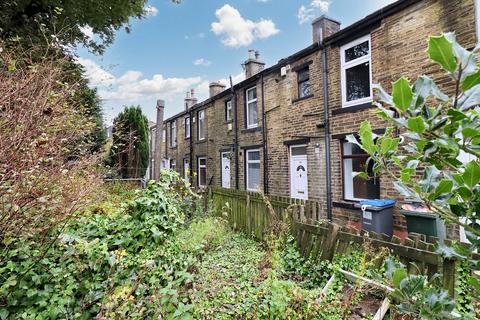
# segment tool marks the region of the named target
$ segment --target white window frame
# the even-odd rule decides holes
[[[198,112],[198,123],[197,127],[198,135],[198,140],[200,141],[205,140],[205,110],[201,110],[199,111]],[[200,130],[201,128],[201,123],[203,123],[202,130]]]
[[[166,140],[166,130],[165,127],[162,131],[162,142],[164,142],[165,144]]]
[[[185,158],[183,161],[184,180],[188,185],[189,181],[189,177],[190,163],[189,159]]]
[[[372,102],[373,99],[372,78],[371,47],[371,35],[369,34],[344,45],[340,47],[341,63],[341,81],[342,103],[342,107],[348,107],[365,103]],[[351,101],[347,101],[346,80],[346,70],[367,62],[369,63],[370,96],[359,99]],[[345,63],[345,51],[366,41],[368,40],[369,54],[353,60]]]
[[[232,119],[232,100],[228,100],[227,102],[226,100],[225,111],[225,118],[227,122],[232,121],[233,117]]]
[[[256,86],[250,88],[245,91],[246,109],[246,121],[247,129],[254,128],[258,127],[258,103],[257,105],[258,98],[255,98],[251,100],[248,100],[248,95],[249,91],[254,90],[256,90]],[[250,120],[249,108],[249,104],[251,103],[256,103],[257,113],[257,122],[253,124],[250,124],[249,118]]]
[[[475,15],[476,27],[477,43],[479,43],[480,41],[480,0],[475,0]]]
[[[175,171],[176,169],[176,159],[172,159],[174,158],[170,159],[170,170]]]
[[[198,157],[197,161],[197,165],[198,171],[197,169],[198,185],[200,187],[204,187],[207,185],[203,185],[199,182],[201,181],[200,175],[201,173],[200,169],[202,168],[205,168],[205,182],[207,183],[207,157]],[[205,160],[205,165],[200,165],[200,161],[203,160]]]
[[[256,163],[260,164],[261,162],[261,160],[262,159],[256,160],[249,160],[249,156],[248,158],[249,153],[258,152],[260,157],[261,158],[261,154],[260,149],[252,149],[250,150],[246,150],[245,154],[246,176],[246,188],[248,191],[252,191],[256,192],[260,191],[260,183],[259,185],[259,189],[257,189],[249,188],[249,175],[248,170],[249,172],[249,166],[247,166],[251,163]],[[260,180],[261,176],[260,178],[259,176],[259,182]]]
[[[176,121],[174,121],[170,123],[170,146],[172,147],[176,147],[177,143],[177,134]]]
[[[188,116],[184,118],[184,126],[185,134],[185,138],[190,138],[191,134],[190,129],[190,116]]]

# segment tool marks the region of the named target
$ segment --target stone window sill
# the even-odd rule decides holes
[[[292,104],[295,103],[305,100],[309,99],[315,96],[313,94],[309,94],[311,95],[308,95],[304,97],[299,98],[292,100]]]
[[[248,133],[257,132],[262,130],[262,127],[257,127],[253,128],[243,129],[242,128],[241,133]]]
[[[374,107],[372,103],[370,102],[366,103],[347,107],[343,107],[336,109],[332,110],[332,115],[336,115],[345,113],[354,112],[362,110],[367,109]]]

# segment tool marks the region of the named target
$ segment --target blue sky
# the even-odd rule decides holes
[[[242,80],[242,69],[241,64],[247,57],[248,49],[259,50],[263,61],[269,66],[275,64],[278,60],[306,47],[311,44],[311,19],[324,13],[340,22],[345,27],[393,1],[389,0],[244,0],[237,1],[215,0],[184,0],[179,4],[174,4],[167,0],[150,0],[147,10],[150,14],[144,19],[131,21],[132,31],[128,34],[122,30],[117,33],[115,41],[102,56],[93,55],[83,48],[78,49],[79,62],[85,66],[92,86],[97,87],[103,100],[106,124],[110,124],[115,116],[122,110],[124,105],[140,105],[150,120],[155,120],[155,107],[156,99],[164,99],[166,103],[165,113],[168,118],[183,109],[183,99],[187,90],[194,88],[200,101],[208,97],[208,83],[212,81],[226,81],[231,74],[235,82]],[[84,32],[91,35],[90,31],[87,27]]]

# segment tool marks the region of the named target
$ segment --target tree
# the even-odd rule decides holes
[[[53,35],[62,45],[73,45],[80,42],[95,52],[102,53],[106,47],[113,42],[115,31],[123,27],[128,31],[130,30],[129,23],[131,17],[142,18],[148,13],[145,9],[146,0],[18,0],[0,1],[0,38],[4,39],[18,37],[26,42],[43,44],[47,38],[49,42]],[[100,41],[96,42],[83,32],[82,28],[90,28],[93,33],[97,35]]]
[[[368,121],[363,122],[360,129],[360,143],[352,135],[348,138],[350,142],[356,143],[369,154],[375,174],[385,174],[393,180],[398,191],[406,198],[422,201],[435,211],[445,222],[465,228],[466,234],[471,246],[454,245],[450,247],[440,244],[437,251],[448,258],[462,260],[479,270],[480,264],[473,252],[480,247],[480,106],[480,69],[476,59],[479,45],[472,51],[468,51],[457,43],[454,34],[448,33],[440,36],[430,37],[428,43],[428,56],[435,62],[450,76],[453,90],[453,96],[446,95],[429,76],[420,76],[412,86],[405,76],[394,82],[391,96],[377,85],[380,102],[376,103],[379,116],[389,122],[391,126],[384,135],[378,136],[374,134]],[[424,292],[431,295],[426,298],[447,308],[437,308],[432,310],[444,312],[451,310],[450,300],[442,293]],[[408,287],[407,282],[413,283],[419,279],[397,270],[397,284],[401,287]],[[469,284],[480,293],[480,283],[478,275],[469,277]],[[412,306],[404,301],[405,306],[423,316],[428,313],[422,306]],[[404,297],[411,297],[415,295],[411,292]],[[358,173],[363,177],[367,177],[366,173]],[[433,318],[446,316],[437,314]]]
[[[149,133],[148,120],[139,106],[130,106],[125,108],[114,120],[112,133],[113,137],[113,141],[107,159],[107,164],[118,171],[119,175],[123,178],[139,178],[144,176],[149,163],[149,142],[148,135]]]

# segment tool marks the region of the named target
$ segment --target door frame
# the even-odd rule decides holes
[[[223,150],[221,151],[220,152],[220,185],[223,189],[223,154],[228,154],[232,152],[228,150]],[[231,179],[231,160],[229,157],[230,167],[230,181]],[[230,182],[230,187],[226,189],[231,189],[231,180]]]
[[[292,144],[294,145],[289,145],[289,152],[288,150],[289,158],[289,172],[290,192],[290,197],[292,197],[293,199],[292,184],[293,179],[292,178],[293,174],[292,169],[292,163],[293,157],[299,157],[297,156],[293,156],[292,153],[292,149],[295,148],[305,147],[306,149],[305,156],[307,163],[307,199],[305,200],[308,200],[309,196],[308,171],[309,173],[308,164],[308,151],[307,153],[308,144]]]

